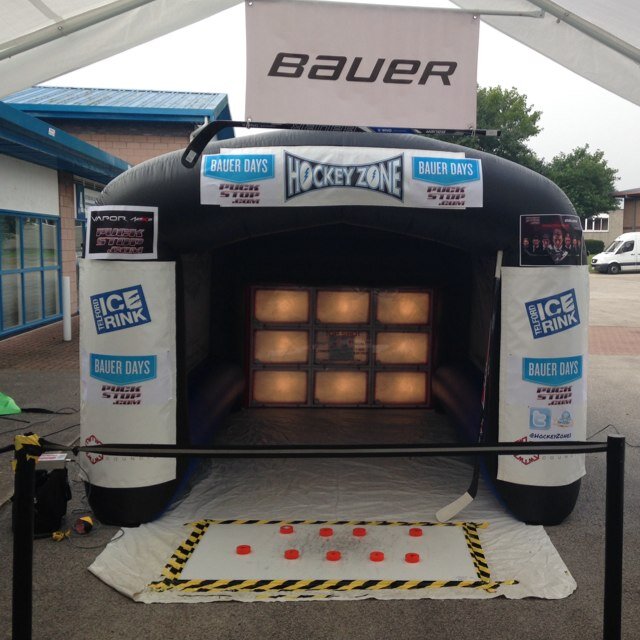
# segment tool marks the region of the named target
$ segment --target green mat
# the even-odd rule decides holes
[[[8,415],[21,413],[21,409],[20,409],[12,398],[0,392],[0,415]]]

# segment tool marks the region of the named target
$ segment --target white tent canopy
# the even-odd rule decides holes
[[[518,12],[539,9],[542,13],[541,17],[532,19],[510,16],[483,15],[482,20],[491,26],[598,85],[635,104],[640,105],[640,4],[637,0],[560,0],[556,2],[544,0],[452,0],[455,4],[465,9],[497,10]]]
[[[237,4],[239,0],[182,0],[178,3],[173,0],[3,0],[0,4],[0,99],[14,92],[78,69],[199,21]]]
[[[4,0],[0,7],[0,98],[24,88],[62,75],[208,17],[237,4],[238,0],[184,0],[179,3],[168,0]],[[453,0],[461,8],[481,11],[483,21],[582,76],[640,106],[640,6],[637,0],[499,0]],[[539,18],[492,15],[492,11],[523,12],[542,11]]]

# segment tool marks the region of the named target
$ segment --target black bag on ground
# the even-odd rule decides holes
[[[60,529],[61,523],[67,511],[67,504],[71,497],[71,492],[68,480],[68,473],[66,468],[49,470],[36,470],[35,476],[34,525],[34,537],[45,537]],[[13,517],[15,521],[15,501],[13,507]]]

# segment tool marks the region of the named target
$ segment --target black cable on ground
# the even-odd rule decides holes
[[[72,415],[79,412],[78,410],[71,407],[64,407],[57,410],[52,410],[40,408],[31,408],[23,409],[21,413],[37,413],[51,415]],[[15,422],[19,422],[28,425],[29,428],[39,425],[44,424],[52,419],[52,418],[35,422],[31,422],[12,417],[0,416],[0,418]],[[18,432],[24,429],[23,427],[13,429],[4,431],[0,431],[0,436]],[[66,427],[49,435],[55,435],[79,425],[79,422],[69,427]]]
[[[80,426],[80,423],[75,423],[75,424],[65,427],[57,431],[47,434],[46,437],[53,436],[51,435],[56,435],[65,431],[72,429],[72,428]]]
[[[70,415],[79,411],[77,409],[70,407],[64,407],[58,410],[52,410],[44,408],[35,407],[31,408],[21,408],[21,413],[38,413],[45,414],[66,415]]]
[[[625,435],[620,432],[614,425],[610,423],[593,434],[586,439],[590,440],[604,431],[608,429],[612,429],[616,433],[619,435]],[[632,444],[626,439],[626,446],[633,448],[640,448],[640,444]]]
[[[34,427],[40,425],[45,424],[51,420],[51,418],[31,423],[27,423],[27,427],[21,427],[9,430],[4,431],[0,431],[0,436],[3,435],[24,431],[28,428],[30,431]]]

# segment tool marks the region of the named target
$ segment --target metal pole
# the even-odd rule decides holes
[[[619,435],[612,435],[607,438],[606,500],[605,547],[605,576],[604,597],[603,640],[621,640],[622,588],[623,542],[624,484],[625,438]]]
[[[32,640],[32,584],[33,562],[34,514],[35,482],[35,467],[36,459],[26,447],[16,448],[15,457],[13,538],[13,587],[12,620],[13,640]]]
[[[63,321],[63,341],[67,342],[72,340],[71,313],[71,300],[70,277],[65,275],[62,279],[62,299]]]

